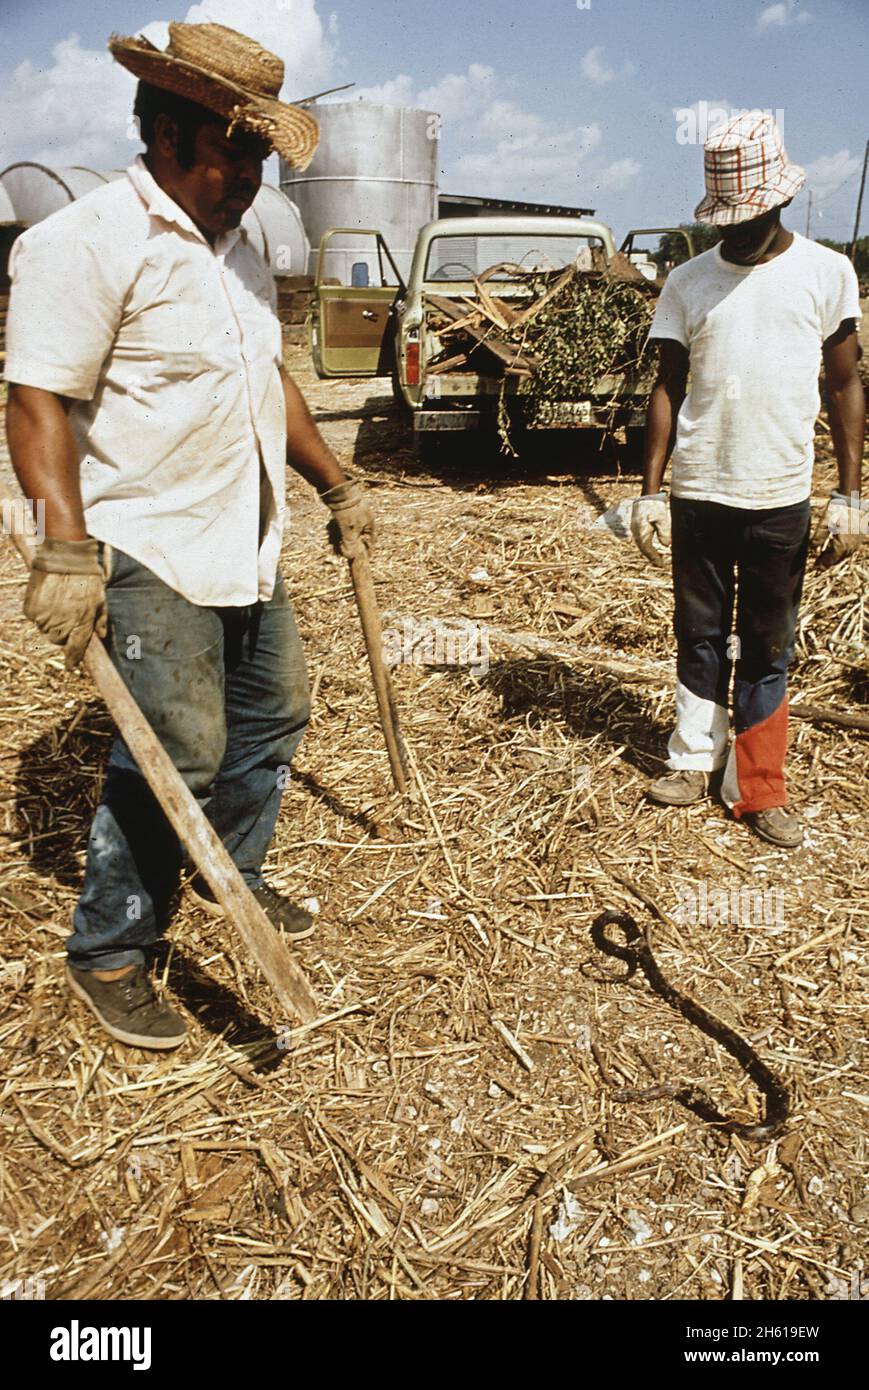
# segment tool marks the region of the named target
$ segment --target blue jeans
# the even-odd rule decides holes
[[[284,783],[310,713],[310,695],[305,660],[292,609],[280,574],[271,600],[248,608],[214,608],[194,605],[129,556],[114,549],[106,589],[109,614],[108,649],[115,666],[194,796],[199,801],[247,883],[253,888],[262,883],[261,867],[275,828]],[[116,739],[110,756],[103,793],[90,832],[83,890],[73,916],[74,934],[66,941],[70,962],[79,969],[111,969],[145,961],[145,950],[160,936],[183,861],[183,849],[121,737]]]
[[[771,509],[739,509],[712,502],[671,497],[674,624],[677,646],[677,724],[669,746],[668,767],[709,771],[725,767],[721,795],[736,817],[787,804],[784,769],[787,746],[787,671],[794,654],[796,627],[809,542],[810,500]],[[734,739],[728,745],[728,698],[732,672]]]

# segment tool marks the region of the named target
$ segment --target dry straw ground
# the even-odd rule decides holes
[[[369,481],[382,530],[375,568],[379,601],[395,620],[469,616],[493,628],[490,669],[403,665],[394,674],[417,798],[403,827],[393,800],[345,567],[326,553],[321,506],[292,481],[293,522],[283,556],[310,662],[315,705],[268,867],[270,880],[295,897],[320,899],[319,933],[298,950],[330,1021],[301,1034],[279,1015],[227,926],[203,917],[183,895],[156,969],[192,1022],[182,1051],[161,1059],[109,1043],[62,985],[63,944],[111,729],[82,676],[71,676],[20,616],[20,562],[7,544],[0,555],[2,741],[0,745],[2,1144],[0,1155],[0,1279],[41,1280],[48,1297],[320,1299],[818,1299],[859,1297],[867,1228],[867,732],[793,720],[790,785],[807,827],[806,847],[791,856],[762,844],[714,803],[668,812],[643,802],[645,778],[659,769],[674,704],[669,579],[593,522],[637,484],[594,456],[543,457],[533,470],[450,454],[437,473],[420,472],[382,384],[315,383],[299,351],[289,358],[333,447]],[[610,1084],[701,1083],[729,1115],[757,1118],[760,1099],[738,1065],[635,978],[595,951],[588,928],[602,908],[625,906],[645,924],[648,911],[611,870],[641,886],[668,920],[654,925],[655,950],[668,976],[746,1036],[791,1089],[792,1117],[776,1143],[756,1144],[723,1135],[671,1100],[618,1104]],[[792,690],[796,701],[867,715],[866,552],[844,568],[808,576]],[[681,893],[700,887],[781,889],[781,911],[766,922],[693,925],[675,917]],[[828,433],[819,425],[818,501],[831,480]],[[5,461],[0,494],[13,488]]]

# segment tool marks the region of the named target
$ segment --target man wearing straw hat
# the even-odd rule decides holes
[[[787,739],[787,682],[809,541],[814,426],[819,407],[818,375],[823,360],[838,478],[821,527],[826,539],[819,562],[825,566],[842,560],[856,548],[869,520],[859,501],[866,403],[858,373],[859,282],[847,257],[784,229],[779,216],[806,180],[803,170],[789,161],[773,117],[754,111],[733,117],[711,135],[705,147],[706,195],[695,211],[697,219],[721,228],[720,245],[673,270],[660,295],[650,335],[660,345],[660,368],[648,409],[642,495],[632,506],[632,533],[647,559],[662,565],[671,536],[677,647],[676,727],[669,741],[668,773],[651,783],[649,798],[664,805],[688,805],[706,796],[717,773],[724,803],[766,840],[788,849],[802,843],[800,822],[788,808],[784,774]],[[660,485],[672,449],[673,470],[669,506]],[[734,735],[729,743],[728,695],[732,671]]]
[[[252,40],[219,24],[171,24],[165,52],[140,38],[112,38],[113,56],[139,78],[135,107],[146,152],[119,178],[23,233],[14,247],[5,375],[10,384],[7,427],[13,464],[27,497],[45,499],[45,539],[37,550],[24,610],[75,666],[94,631],[106,638],[113,661],[192,791],[202,801],[243,876],[272,921],[295,940],[313,932],[312,917],[264,883],[261,866],[273,834],[286,774],[309,717],[309,692],[304,657],[279,567],[287,462],[318,491],[332,511],[332,539],[347,557],[372,541],[373,521],[360,486],[345,477],[283,367],[274,282],[239,224],[261,185],[262,161],[273,150],[305,168],[317,145],[317,124],[306,110],[279,101],[284,63]],[[122,740],[117,739],[89,839],[85,880],[68,943],[68,983],[115,1039],[144,1047],[173,1048],[184,1038],[184,1021],[154,994],[145,955],[162,930],[182,862],[181,848]],[[220,911],[202,884],[199,900],[207,910]]]

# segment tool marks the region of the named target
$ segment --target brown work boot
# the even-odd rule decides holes
[[[105,1031],[122,1043],[149,1049],[166,1050],[178,1047],[185,1039],[186,1027],[182,1018],[156,995],[144,965],[136,965],[124,975],[111,980],[99,979],[92,971],[80,970],[67,963],[66,978],[72,992],[89,1007]]]
[[[783,807],[774,807],[751,813],[747,813],[743,817],[758,836],[779,847],[786,848],[797,848],[803,844],[803,829],[797,816]]]
[[[647,789],[647,795],[650,800],[663,805],[686,806],[701,800],[709,794],[710,773],[703,771],[679,769],[660,777],[651,783]]]
[[[265,883],[251,890],[253,896],[263,909],[267,917],[276,928],[285,932],[289,940],[298,941],[309,937],[315,932],[315,922],[312,914],[281,895]],[[225,915],[222,907],[216,900],[209,887],[201,877],[197,876],[187,884],[191,895],[198,906],[212,917],[221,918]]]

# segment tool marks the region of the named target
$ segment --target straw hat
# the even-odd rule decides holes
[[[758,109],[732,117],[711,134],[704,147],[706,195],[694,211],[698,221],[715,225],[732,225],[758,217],[791,199],[805,183],[806,171],[788,159],[779,130],[772,115]]]
[[[316,121],[305,109],[277,100],[284,78],[284,61],[249,37],[218,23],[192,24],[174,22],[168,25],[170,40],[165,52],[142,38],[113,35],[107,44],[114,58],[143,81],[193,101],[228,119],[230,131],[237,126],[263,137],[295,168],[306,169],[318,145],[319,129]]]

